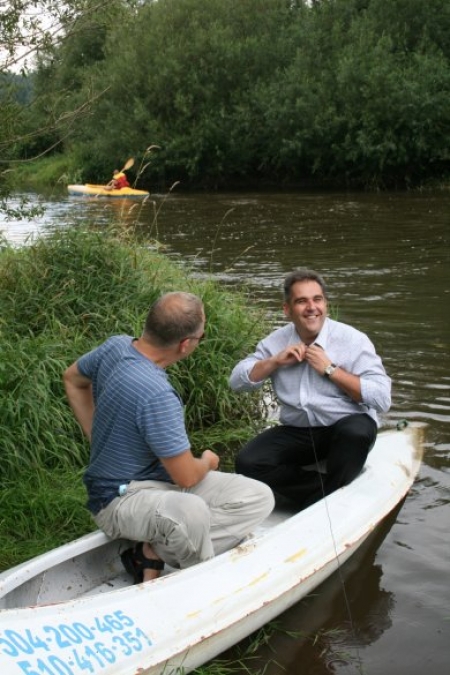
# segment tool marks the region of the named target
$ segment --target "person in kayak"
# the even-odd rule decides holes
[[[113,179],[105,186],[107,190],[120,189],[127,187],[130,187],[127,177],[124,171],[120,171],[115,169],[113,173]]]
[[[241,448],[236,460],[237,472],[264,482],[272,488],[279,501],[287,500],[298,509],[302,509],[350,482],[361,472],[369,452],[376,440],[378,424],[377,413],[388,412],[391,402],[391,382],[372,343],[365,334],[350,326],[328,317],[328,295],[323,278],[315,270],[297,269],[286,276],[284,283],[284,314],[291,322],[275,330],[259,342],[254,353],[241,360],[231,372],[230,385],[234,391],[252,391],[262,386],[269,379],[280,407],[280,424],[264,431]],[[303,468],[324,460],[326,464],[326,474]]]
[[[203,303],[196,295],[183,292],[170,292],[160,297],[149,310],[140,338],[117,334],[74,362],[64,373],[64,382],[69,404],[91,444],[90,462],[84,476],[88,497],[87,505],[97,526],[113,539],[124,538],[139,543],[122,554],[123,564],[136,583],[157,578],[165,562],[176,568],[185,568],[210,558],[237,545],[270,514],[274,505],[273,492],[262,483],[240,475],[218,471],[219,456],[208,448],[197,457],[192,453],[184,422],[183,403],[168,379],[165,369],[190,355],[204,337],[205,319]]]

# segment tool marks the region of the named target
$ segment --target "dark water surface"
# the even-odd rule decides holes
[[[370,334],[393,380],[393,409],[382,420],[383,427],[392,427],[400,418],[426,423],[426,450],[420,476],[399,512],[383,523],[363,549],[315,592],[283,615],[277,623],[282,630],[271,637],[267,645],[258,648],[248,670],[253,674],[266,665],[265,675],[314,675],[359,673],[369,675],[449,675],[450,666],[450,193],[364,195],[346,193],[185,195],[174,192],[168,197],[157,195],[145,205],[54,196],[45,201],[48,210],[35,222],[0,223],[9,239],[20,243],[28,232],[39,231],[49,224],[88,220],[100,223],[114,215],[128,227],[137,227],[166,246],[166,252],[187,261],[196,275],[212,274],[227,285],[248,288],[252,303],[265,307],[274,325],[283,322],[281,288],[283,275],[296,266],[309,266],[321,272],[328,283],[332,304],[338,311],[338,318]],[[236,649],[226,655],[236,658]]]

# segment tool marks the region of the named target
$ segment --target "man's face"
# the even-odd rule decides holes
[[[201,325],[196,333],[192,335],[185,338],[184,342],[187,342],[185,357],[192,353],[203,339],[205,335],[205,331],[206,317],[203,311],[202,316],[203,319]]]
[[[304,343],[312,342],[319,333],[327,315],[327,302],[325,298],[321,286],[315,281],[309,280],[299,281],[294,283],[291,288],[289,301],[285,303],[283,307],[286,317],[290,319],[294,324],[299,335]]]

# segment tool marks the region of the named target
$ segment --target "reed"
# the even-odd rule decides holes
[[[35,471],[23,470],[14,479],[3,481],[0,493],[0,570],[9,568],[13,565],[36,556],[44,551],[63,544],[80,535],[93,530],[95,526],[87,510],[84,506],[86,499],[80,471],[57,469],[47,471],[41,467]]]

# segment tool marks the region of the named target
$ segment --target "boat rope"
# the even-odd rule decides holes
[[[353,619],[350,602],[348,596],[344,578],[343,577],[341,564],[332,525],[327,497],[319,459],[318,458],[311,426],[309,426],[310,435],[316,467],[319,477],[322,495],[322,500],[325,506],[326,513],[327,517],[337,565],[337,571],[342,590],[345,606],[349,621],[351,634],[355,645],[354,650],[356,654],[356,659],[357,663],[356,668],[360,675],[364,674],[361,654],[358,646],[356,629]]]

